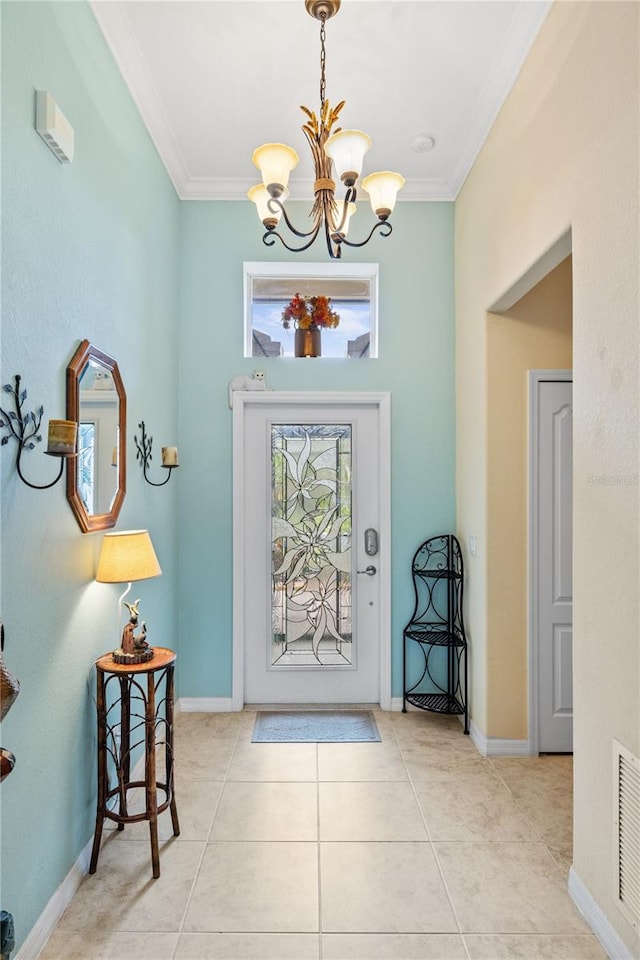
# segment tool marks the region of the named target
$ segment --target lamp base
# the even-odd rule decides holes
[[[126,653],[121,647],[112,652],[112,657],[114,662],[127,665],[134,665],[148,662],[153,658],[154,654],[153,648],[149,647],[145,649],[135,651],[132,653]]]

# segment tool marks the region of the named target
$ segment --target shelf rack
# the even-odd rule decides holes
[[[407,704],[436,713],[460,715],[464,717],[464,733],[469,734],[469,723],[467,699],[467,645],[463,616],[463,593],[464,573],[460,544],[454,535],[446,534],[427,539],[417,550],[412,560],[412,572],[415,597],[415,607],[411,618],[403,632],[403,712],[407,712]]]

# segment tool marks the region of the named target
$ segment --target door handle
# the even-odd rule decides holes
[[[361,574],[365,574],[369,576],[373,576],[377,573],[377,569],[374,565],[369,565],[363,570],[357,570],[356,573]]]

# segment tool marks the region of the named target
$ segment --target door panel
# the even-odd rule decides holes
[[[364,531],[380,527],[379,457],[380,453],[379,411],[376,405],[297,403],[292,406],[269,401],[246,406],[244,424],[244,595],[242,599],[244,628],[244,701],[251,703],[325,703],[378,702],[380,697],[380,575],[357,574],[372,564],[364,549],[372,540]]]
[[[572,383],[568,381],[543,381],[539,383],[538,402],[538,590],[537,633],[538,649],[539,751],[544,752],[571,752],[573,747],[572,621]]]

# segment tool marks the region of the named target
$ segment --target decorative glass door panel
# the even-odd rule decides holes
[[[354,667],[352,635],[352,556],[351,545],[352,523],[352,428],[350,424],[273,424],[271,428],[271,487],[272,619],[270,668],[291,668]]]

